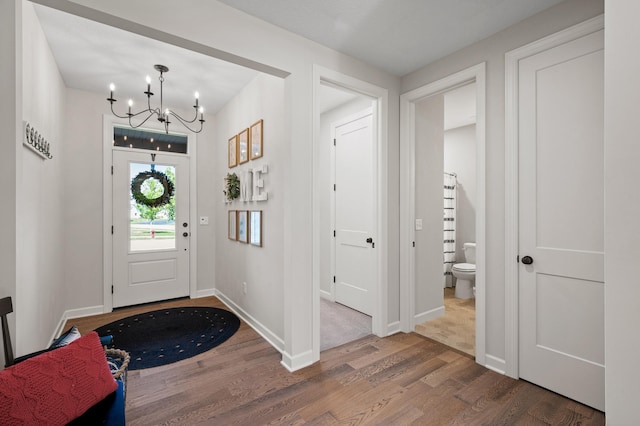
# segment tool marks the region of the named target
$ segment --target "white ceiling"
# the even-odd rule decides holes
[[[208,113],[214,114],[231,99],[256,76],[258,72],[230,63],[75,16],[40,5],[34,5],[36,12],[61,74],[67,87],[93,92],[104,93],[105,101],[109,94],[109,84],[113,82],[116,88],[114,96],[118,101],[113,108],[120,114],[125,114],[128,98],[134,98],[134,111],[146,106],[146,97],[143,93],[146,89],[145,76],[150,75],[152,82],[152,109],[159,103],[159,73],[152,67],[157,64],[166,65],[169,69],[165,76],[163,95],[165,108],[193,111],[195,91],[200,93],[200,103]]]
[[[498,32],[543,10],[559,3],[564,0],[268,0],[220,0],[221,2],[280,27],[375,66],[397,76],[403,76],[453,52]]]
[[[404,75],[465,46],[490,35],[557,3],[562,0],[268,0],[219,0],[224,3],[397,75]],[[116,111],[125,113],[127,100],[132,97],[138,109],[145,103],[146,75],[152,77],[153,108],[159,100],[158,74],[152,67],[156,64],[167,65],[170,70],[165,76],[164,96],[166,108],[190,110],[193,104],[193,92],[200,92],[200,104],[213,115],[254,78],[258,72],[246,68],[42,6],[33,4],[65,84],[69,87],[108,95],[108,84],[115,83]],[[323,89],[323,96],[333,93],[341,99],[326,99],[326,108],[344,102],[346,94]]]

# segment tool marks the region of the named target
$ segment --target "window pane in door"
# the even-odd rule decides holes
[[[129,211],[130,221],[130,251],[146,251],[171,250],[176,248],[175,231],[175,167],[170,165],[139,163],[131,163],[130,164],[130,207]]]

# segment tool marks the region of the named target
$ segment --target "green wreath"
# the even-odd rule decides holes
[[[141,172],[132,180],[131,187],[131,192],[134,199],[137,203],[150,207],[158,207],[163,206],[169,203],[171,198],[174,194],[175,186],[165,173],[154,170],[147,171]],[[151,178],[156,179],[160,182],[164,190],[162,194],[159,197],[151,199],[146,197],[141,191],[141,187],[144,182]]]

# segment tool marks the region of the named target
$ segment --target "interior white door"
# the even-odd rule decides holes
[[[336,301],[368,315],[372,315],[374,299],[375,259],[374,253],[375,241],[374,234],[376,219],[374,196],[375,184],[373,150],[373,127],[372,112],[369,110],[335,126],[335,255],[335,295]]]
[[[187,156],[157,152],[153,162],[151,153],[113,150],[113,308],[181,297],[189,295],[189,161]],[[133,179],[143,172],[148,172],[153,170],[163,173],[169,180],[173,179],[175,190],[174,202],[152,210],[141,205],[133,199],[131,190]],[[146,198],[156,198],[165,191],[160,180],[153,177],[141,184],[142,193],[150,196]]]
[[[519,66],[519,280],[519,376],[523,378],[600,410],[604,410],[604,166],[603,153],[604,87],[604,49],[603,30],[521,60]]]

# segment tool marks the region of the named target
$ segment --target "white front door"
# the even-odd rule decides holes
[[[181,297],[189,295],[189,160],[187,156],[178,154],[137,152],[113,149],[113,308]],[[174,199],[161,206],[151,207],[135,201],[131,188],[137,188],[148,201],[156,199],[168,189],[166,181],[174,182]]]
[[[375,189],[373,143],[373,128],[372,111],[368,110],[335,126],[335,288],[335,301],[372,316],[374,303],[375,273],[376,268],[374,252],[375,242],[374,233],[376,221],[376,212],[374,200]]]
[[[519,355],[520,377],[600,410],[604,410],[604,178],[603,163],[604,49],[603,30],[520,60],[519,68]]]

